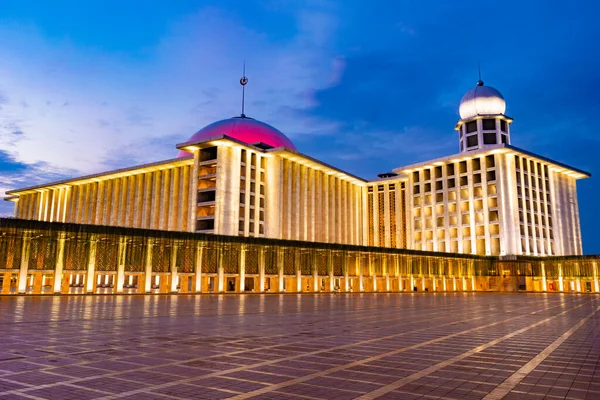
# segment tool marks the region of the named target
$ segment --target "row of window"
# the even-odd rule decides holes
[[[460,133],[462,138],[463,130],[466,134],[471,133],[478,131],[478,120],[468,122],[461,127]],[[486,131],[497,130],[496,119],[490,119],[488,118],[480,120],[481,124],[482,130]],[[500,118],[500,130],[503,132],[507,132],[507,128],[508,126],[506,121]]]
[[[491,238],[489,245],[489,253],[486,248],[486,239],[476,239],[474,249],[471,239],[462,240],[462,252],[460,253],[467,254],[492,255],[499,255],[501,250],[499,238]],[[449,244],[444,241],[437,242],[437,251],[444,252],[459,253],[459,240],[451,240]],[[430,241],[425,243],[415,243],[413,247],[415,250],[434,251],[434,243]]]
[[[446,170],[446,176],[449,177],[454,176],[457,170],[459,174],[464,174],[468,172],[468,163],[470,163],[472,171],[480,171],[482,168],[487,170],[495,167],[495,160],[494,155],[489,155],[479,158],[474,158],[470,160],[466,160],[456,163],[447,164],[444,166]],[[423,182],[431,180],[432,176],[436,179],[441,179],[443,176],[443,166],[437,166],[433,168],[428,168],[421,171],[416,171],[412,173],[413,183],[417,183],[421,182],[421,176]]]
[[[508,144],[508,136],[504,134],[500,134],[500,142],[495,132],[491,133],[485,133],[485,131],[482,135],[484,145],[492,145],[500,143],[504,144]],[[468,148],[479,147],[479,141],[478,134],[474,134],[466,137],[466,147]],[[461,151],[464,151],[464,146],[465,142],[461,140],[460,145]]]
[[[452,189],[456,187],[456,182],[457,182],[455,178],[450,178],[445,181],[435,181],[435,190],[438,191],[444,190],[444,188],[448,189]],[[491,182],[496,180],[496,174],[495,170],[491,170],[486,172],[486,181]],[[475,185],[482,183],[482,173],[477,173],[472,175],[472,183]],[[469,185],[469,176],[460,176],[459,179],[459,183],[461,187]],[[424,193],[430,193],[432,190],[432,183],[427,182],[422,184]],[[413,187],[413,194],[421,194],[421,185],[416,183]]]

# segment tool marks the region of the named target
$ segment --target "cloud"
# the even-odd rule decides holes
[[[72,43],[48,42],[36,30],[20,31],[14,26],[0,29],[0,37],[13,39],[0,40],[0,49],[8,60],[0,69],[0,76],[11,76],[4,84],[2,102],[4,123],[0,130],[0,138],[20,131],[26,133],[15,148],[15,142],[0,141],[0,150],[11,150],[16,160],[28,164],[43,162],[59,170],[74,170],[84,173],[100,171],[115,162],[130,166],[132,161],[152,161],[169,158],[177,154],[174,144],[184,141],[201,127],[213,121],[239,114],[240,92],[238,81],[242,62],[246,59],[250,81],[247,87],[247,113],[291,132],[301,132],[317,118],[307,116],[289,122],[281,117],[280,111],[285,108],[303,109],[311,104],[306,95],[306,88],[323,88],[338,79],[343,67],[340,60],[325,47],[337,27],[335,14],[314,6],[297,14],[295,32],[282,42],[269,36],[268,32],[247,28],[239,17],[215,8],[206,8],[171,23],[164,34],[149,51],[151,56],[144,62],[129,59],[127,55],[106,53],[94,49],[74,48]],[[125,147],[129,156],[120,160],[116,154],[123,154]],[[162,139],[177,139],[168,144]]]

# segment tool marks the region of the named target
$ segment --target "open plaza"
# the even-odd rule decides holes
[[[0,399],[252,399],[531,399],[600,399],[600,372],[597,368],[600,357],[600,328],[597,318],[600,296],[593,294],[411,293],[401,294],[341,294],[181,295],[93,296],[0,296],[0,329],[3,337],[0,352]]]

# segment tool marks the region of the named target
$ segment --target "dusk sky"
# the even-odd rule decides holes
[[[351,1],[132,1],[102,1],[92,5],[79,1],[0,1],[0,198],[8,189],[171,158],[177,154],[176,145],[210,122],[240,114],[240,79],[244,61],[249,82],[246,93],[246,114],[275,126],[289,136],[301,152],[365,178],[415,162],[458,153],[458,138],[454,128],[462,95],[476,84],[479,61],[485,83],[498,89],[507,101],[507,115],[513,118],[511,144],[591,173],[593,178],[579,181],[578,190],[585,254],[600,253],[598,200],[600,196],[600,158],[597,154],[600,138],[593,125],[600,111],[600,27],[597,20],[600,6],[590,1]],[[12,203],[0,202],[0,215],[12,215]]]

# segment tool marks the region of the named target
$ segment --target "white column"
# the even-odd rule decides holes
[[[61,293],[62,285],[62,280],[64,260],[65,237],[64,234],[60,234],[58,241],[57,257],[56,262],[55,268],[54,287],[54,293],[57,294]]]
[[[311,259],[312,259],[313,277],[313,291],[315,292],[319,292],[320,290],[319,278],[318,273],[318,267],[317,254],[314,250]]]
[[[85,288],[86,293],[93,293],[94,289],[95,273],[95,265],[96,251],[97,241],[95,236],[92,236],[90,240],[89,259],[87,268],[86,285],[86,290]]]
[[[368,260],[369,264],[369,270],[372,276],[373,292],[376,292],[377,290],[377,275],[375,270],[373,266],[373,256],[371,255],[370,254]],[[378,235],[374,236],[377,237],[377,236]]]
[[[361,261],[361,256],[359,255],[358,254],[356,260],[359,276],[359,291],[362,292],[364,291],[364,287],[363,276]]]
[[[298,248],[295,253],[295,260],[296,280],[296,291],[298,292],[302,292],[302,277],[300,259],[300,254]]]
[[[19,274],[18,285],[18,293],[22,294],[26,292],[27,284],[28,266],[30,249],[31,241],[31,237],[26,234],[23,238],[21,253],[21,261]],[[59,238],[59,252],[60,250],[60,243],[61,243]],[[63,240],[63,247],[64,249],[64,238]],[[61,271],[62,273],[62,266]]]
[[[224,276],[223,255],[223,250],[222,246],[217,248],[218,255],[217,276],[217,292],[222,293],[224,290]]]
[[[598,273],[598,269],[597,264],[596,262],[593,262],[593,267],[594,285],[594,292],[600,292]]]
[[[115,293],[123,293],[124,277],[125,259],[126,243],[125,239],[121,238],[119,242],[118,253],[118,262],[117,271]]]
[[[178,275],[177,271],[178,269],[177,264],[177,260],[178,244],[174,243],[172,247],[170,262],[171,281],[171,285],[170,290],[172,293],[177,292]]]
[[[283,250],[279,250],[278,252],[277,250],[277,255],[278,277],[278,291],[280,292],[284,292],[284,275]]]
[[[564,291],[563,277],[562,272],[562,265],[559,264],[558,268],[559,270],[559,291],[562,292]]]
[[[542,291],[546,292],[547,290],[547,281],[545,267],[545,263],[543,262],[541,262],[541,266],[542,282]]]
[[[203,248],[200,243],[197,243],[196,254],[195,272],[194,281],[194,288],[195,292],[200,293],[202,292],[202,258]]]
[[[259,291],[264,293],[265,289],[265,255],[264,248],[260,248],[258,253],[259,275]]]
[[[332,292],[334,291],[334,287],[335,287],[334,283],[333,262],[333,253],[329,252],[327,260],[327,265],[329,280],[329,291]]]
[[[344,287],[344,292],[348,292],[349,290],[349,278],[348,263],[348,259],[349,255],[345,253],[344,253],[342,257],[342,263],[343,261],[342,269],[343,267]]]
[[[239,264],[239,292],[242,293],[245,291],[245,268],[246,250],[246,246],[244,245],[240,245]]]
[[[147,244],[145,258],[145,263],[144,267],[145,271],[144,290],[145,293],[150,293],[152,289],[152,266],[153,248],[154,244],[149,240]]]

